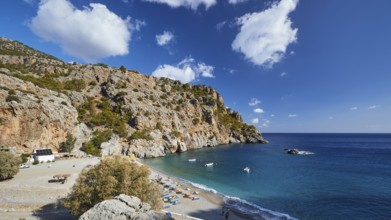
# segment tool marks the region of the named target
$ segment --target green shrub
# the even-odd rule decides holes
[[[65,106],[68,106],[67,102],[63,101],[60,103]]]
[[[172,131],[171,133],[171,137],[173,137],[177,138],[181,137],[182,133],[181,135],[181,132],[174,130],[176,131]]]
[[[76,138],[74,138],[72,134],[67,134],[65,142],[63,142],[60,146],[60,150],[63,152],[71,153],[74,148],[76,140]]]
[[[94,133],[94,137],[89,141],[83,144],[81,150],[89,154],[96,156],[100,156],[101,150],[100,146],[103,142],[107,142],[110,138],[112,135],[112,131],[107,129],[108,130],[99,131],[95,131]]]
[[[194,125],[198,125],[200,121],[200,119],[199,118],[195,118],[192,120],[193,124]]]
[[[67,90],[77,91],[80,92],[84,89],[86,88],[86,84],[84,80],[80,79],[71,79],[73,80],[66,81],[64,84],[64,88]]]
[[[153,139],[148,133],[148,131],[144,130],[136,130],[129,138],[128,140],[131,141],[129,140],[139,139],[143,139],[148,141],[152,141]]]
[[[36,159],[35,158],[32,164],[35,165],[39,164],[39,161]]]
[[[28,162],[28,159],[31,155],[32,154],[22,153],[20,157],[21,157],[21,162],[24,163]]]
[[[16,95],[16,94],[15,90],[12,89],[8,91],[8,95]]]
[[[126,67],[122,66],[118,69],[123,73],[126,73],[127,70]]]
[[[19,165],[21,161],[20,157],[18,157],[11,153],[6,151],[0,151],[0,181],[12,178],[14,176],[19,172]]]
[[[157,184],[149,179],[150,173],[149,169],[145,166],[140,166],[134,163],[130,163],[126,159],[119,157],[103,159],[97,166],[88,170],[84,169],[77,179],[75,184],[72,188],[71,192],[65,200],[64,205],[74,216],[79,216],[98,203],[112,198],[121,194],[139,197],[142,202],[145,202],[151,205],[153,209],[160,210],[162,206],[161,199],[160,199],[162,195]]]
[[[6,102],[16,101],[16,102],[20,103],[20,100],[18,96],[14,95],[8,95],[6,98]]]
[[[163,131],[163,127],[161,122],[160,121],[156,123],[156,129],[157,129],[161,131]]]

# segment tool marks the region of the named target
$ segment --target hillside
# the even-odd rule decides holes
[[[80,153],[79,149],[92,154],[103,155],[133,152],[139,157],[158,157],[170,152],[182,152],[192,149],[231,143],[265,143],[260,133],[254,126],[243,123],[242,117],[236,112],[226,108],[223,99],[217,91],[208,86],[184,84],[165,78],[160,79],[123,68],[113,68],[104,64],[84,65],[75,63],[69,64],[12,40],[0,38],[0,146],[15,148],[19,152],[30,152],[34,148],[48,147],[56,151],[60,151],[60,146],[69,134],[76,138],[76,146],[73,152]]]

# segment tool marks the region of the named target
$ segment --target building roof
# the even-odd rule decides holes
[[[36,155],[38,156],[49,155],[53,155],[52,150],[50,149],[44,149],[40,150],[36,150]]]

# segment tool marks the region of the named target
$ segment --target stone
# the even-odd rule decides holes
[[[104,201],[97,204],[79,217],[79,220],[98,220],[102,219],[111,220],[170,220],[174,218],[172,218],[163,213],[151,210],[151,206],[146,203],[142,203],[140,199],[136,197],[122,194],[113,199]]]

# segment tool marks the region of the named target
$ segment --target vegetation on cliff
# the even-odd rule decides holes
[[[235,142],[263,142],[261,134],[254,126],[244,123],[239,113],[226,108],[222,98],[218,92],[211,87],[200,85],[183,84],[177,81],[166,78],[157,78],[141,74],[136,71],[129,71],[125,67],[115,68],[100,63],[95,65],[85,65],[74,63],[65,63],[53,57],[34,50],[19,43],[1,38],[0,43],[0,81],[4,82],[0,88],[0,101],[8,102],[7,110],[0,114],[1,122],[11,127],[13,108],[22,109],[17,114],[28,115],[26,106],[30,106],[35,102],[37,118],[27,120],[37,120],[37,124],[42,125],[42,129],[37,129],[35,139],[43,137],[38,131],[43,131],[49,125],[44,124],[40,117],[54,114],[61,116],[66,113],[51,111],[42,112],[44,108],[61,103],[61,108],[68,111],[68,115],[77,110],[77,115],[68,116],[66,120],[77,116],[77,123],[69,121],[67,125],[73,123],[75,127],[83,123],[91,130],[83,141],[76,141],[76,148],[97,156],[106,151],[101,151],[101,144],[110,140],[115,136],[120,138],[118,149],[128,148],[138,156],[162,156],[167,152],[181,152],[191,149]],[[75,129],[67,128],[61,133],[53,135],[62,139],[60,143],[66,142],[66,135],[71,134],[78,138]],[[31,144],[24,142],[13,141],[22,150]],[[12,140],[11,135],[16,136],[10,133],[8,138],[0,139],[0,144],[11,143],[5,140]],[[57,122],[52,120],[53,129],[49,132],[56,132]],[[43,89],[36,88],[29,83],[33,84]],[[109,152],[118,152],[117,148]],[[12,81],[18,85],[8,84]],[[60,120],[62,124],[66,123]]]
[[[87,170],[83,170],[72,189],[72,190],[64,202],[65,207],[69,209],[73,215],[79,216],[98,203],[105,200],[111,199],[121,194],[124,194],[138,197],[143,202],[150,204],[154,210],[159,210],[162,206],[160,198],[161,198],[161,194],[156,183],[151,181],[149,178],[150,172],[147,167],[138,165],[120,157],[110,157],[112,158],[103,159],[97,166]]]

